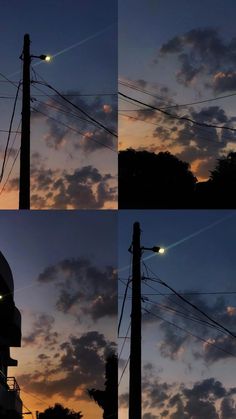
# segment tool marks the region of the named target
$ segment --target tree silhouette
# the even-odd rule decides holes
[[[216,166],[214,170],[210,172],[211,174],[209,179],[206,183],[199,184],[200,188],[201,189],[197,188],[196,200],[201,207],[210,208],[235,208],[235,201],[236,179],[236,152],[232,152],[227,155],[217,160]]]
[[[105,390],[88,389],[88,393],[93,400],[104,410],[103,417],[105,419],[118,419],[118,364],[117,355],[111,354],[106,361],[106,366],[105,379],[106,377],[105,386]]]
[[[197,180],[189,169],[189,164],[180,160],[175,156],[168,152],[161,152],[158,154],[146,151],[136,151],[132,149],[128,149],[119,153],[119,208],[175,208],[192,207],[195,185]]]
[[[39,419],[81,419],[83,416],[81,412],[74,412],[74,411],[67,408],[65,408],[60,404],[55,404],[55,406],[53,407],[47,408],[43,413],[39,413]]]
[[[3,419],[21,419],[22,417],[22,415],[18,413],[14,410],[9,410],[5,412],[0,408],[0,418]]]

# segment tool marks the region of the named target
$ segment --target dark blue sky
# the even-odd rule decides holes
[[[116,42],[117,14],[115,1],[102,0],[98,2],[88,1],[84,2],[71,0],[66,1],[60,0],[50,1],[30,1],[24,0],[19,3],[19,1],[1,2],[1,31],[2,41],[0,45],[1,56],[7,58],[2,61],[1,70],[6,76],[20,70],[20,63],[19,56],[22,49],[24,33],[29,33],[31,38],[31,50],[34,55],[39,55],[43,53],[56,53],[110,26],[104,33],[80,46],[57,57],[49,66],[41,65],[37,68],[47,80],[62,89],[83,89],[92,92],[96,89],[114,90],[116,85],[116,72],[117,65]]]

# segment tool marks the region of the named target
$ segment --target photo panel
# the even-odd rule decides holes
[[[119,323],[118,348],[119,370],[119,419],[127,419],[133,417],[146,419],[169,418],[194,418],[198,419],[208,417],[224,419],[236,417],[236,395],[234,371],[236,350],[235,329],[236,309],[235,270],[236,272],[235,249],[236,211],[222,210],[154,210],[152,211],[119,211],[119,266],[118,271]]]
[[[117,32],[117,0],[85,1],[63,0],[1,1],[1,33],[0,52],[2,57],[0,71],[0,138],[0,209],[117,209]]]
[[[202,209],[235,208],[234,190],[236,186],[236,151],[235,98],[236,78],[235,71],[236,53],[234,16],[236,4],[233,0],[220,1],[206,0],[203,4],[194,0],[146,0],[119,0],[119,177],[119,208],[126,209],[198,208]]]
[[[34,418],[63,417],[61,413],[76,412],[77,416],[64,416],[70,418],[91,418],[98,419],[105,417],[117,418],[117,305],[117,213],[113,211],[87,211],[83,212],[71,211],[34,211],[28,212],[12,211],[2,211],[0,215],[1,230],[0,245],[0,315],[1,319],[0,342],[0,415],[2,419],[8,418],[17,419],[26,411]]]

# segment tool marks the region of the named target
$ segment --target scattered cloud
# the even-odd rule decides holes
[[[107,356],[117,348],[115,343],[105,339],[104,335],[95,331],[91,331],[81,335],[80,337],[71,336],[68,340],[60,344],[60,354],[53,363],[53,368],[45,368],[42,372],[36,371],[31,374],[23,374],[18,377],[18,381],[23,388],[49,397],[57,394],[66,399],[73,398],[89,400],[86,394],[86,387],[102,388],[104,384],[105,364]],[[41,358],[44,357],[42,353]]]
[[[65,314],[68,313],[79,319],[85,316],[91,317],[94,321],[107,316],[117,316],[117,292],[116,275],[112,266],[108,266],[103,269],[95,266],[87,259],[79,258],[74,259],[64,259],[57,264],[48,267],[39,275],[38,280],[41,284],[46,283],[54,283],[58,290],[59,294],[56,304],[57,309]]]
[[[109,173],[102,173],[95,167],[91,165],[83,166],[80,168],[69,171],[58,169],[51,169],[46,167],[44,159],[38,153],[34,153],[32,157],[31,174],[31,209],[100,209],[115,205],[117,201],[117,182],[113,175]],[[19,186],[19,178],[13,178],[7,183],[6,190],[9,192],[18,190]]]
[[[170,384],[161,380],[155,372],[153,367],[151,375],[145,372],[142,385],[144,418],[149,419],[162,418],[179,419],[198,419],[202,418],[221,419],[235,419],[235,402],[234,398],[236,391],[236,387],[227,388],[218,380],[212,377],[195,382],[192,386],[182,383],[174,383]],[[128,407],[128,394],[120,394],[120,406],[124,407]]]
[[[31,328],[31,332],[23,337],[22,341],[24,346],[35,346],[39,347],[50,348],[54,346],[58,341],[58,333],[53,330],[55,322],[55,320],[53,316],[46,314],[34,314],[34,320]],[[41,353],[41,359],[45,356]]]
[[[144,322],[159,322],[159,326],[163,336],[159,346],[159,351],[162,356],[173,360],[182,358],[183,353],[187,350],[191,350],[195,359],[202,359],[208,365],[212,364],[221,360],[234,357],[236,353],[236,344],[234,338],[227,334],[220,333],[218,329],[210,327],[205,323],[201,323],[198,319],[208,321],[205,317],[188,306],[188,313],[181,317],[174,314],[167,318],[167,322],[153,316],[148,313],[144,314]],[[209,304],[202,296],[196,294],[188,296],[188,300],[221,324],[228,328],[233,333],[235,333],[235,325],[236,313],[234,309],[226,304],[226,300],[222,297],[218,297],[213,305]],[[173,296],[167,297],[163,300],[164,307],[173,306],[179,311],[179,307],[175,307],[175,301],[178,305],[178,297]],[[157,316],[162,317],[162,307],[153,305],[148,309]],[[194,340],[194,346],[192,345],[193,339],[191,333],[204,339],[206,341]],[[192,332],[192,326],[194,320],[194,332]],[[176,324],[180,329],[176,328],[172,323]],[[189,320],[192,316],[193,321]],[[196,320],[196,313],[198,318]]]
[[[236,74],[234,70],[236,62],[236,38],[234,37],[229,40],[223,39],[217,29],[208,27],[209,28],[195,28],[181,35],[172,38],[161,46],[158,56],[159,60],[171,54],[176,55],[180,67],[176,74],[176,79],[181,85],[190,86],[198,77],[207,77],[206,86],[212,89],[214,93],[217,93],[235,90]]]
[[[56,150],[66,148],[79,149],[86,153],[93,152],[104,149],[104,144],[116,150],[117,146],[117,139],[113,136],[105,131],[81,112],[63,100],[62,98],[56,96],[51,98],[46,102],[37,104],[36,110],[32,114],[32,118],[45,118],[48,126],[49,130],[44,139],[47,146]],[[117,132],[117,100],[116,96],[106,97],[85,97],[77,91],[63,93],[69,100],[84,111],[94,119],[102,124],[113,132]],[[61,124],[56,121],[60,120]]]

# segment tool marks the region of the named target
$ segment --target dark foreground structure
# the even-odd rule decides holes
[[[22,402],[20,396],[20,389],[16,381],[15,377],[8,376],[8,367],[17,366],[17,361],[10,357],[10,347],[21,347],[21,315],[14,302],[14,284],[11,270],[6,260],[0,251],[0,418],[11,417],[17,417],[17,413],[21,418],[22,410]]]

